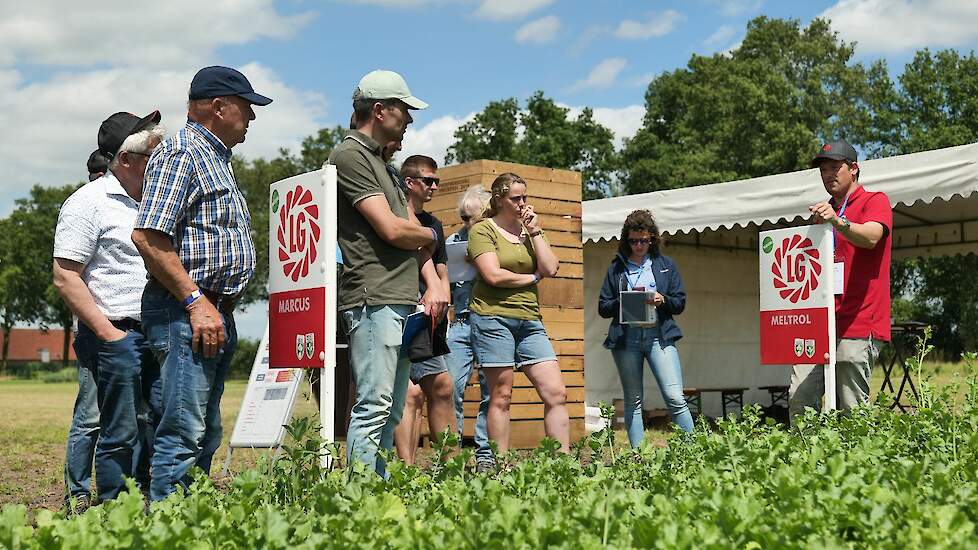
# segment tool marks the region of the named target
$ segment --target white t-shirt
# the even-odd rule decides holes
[[[116,177],[109,171],[103,176],[81,187],[68,198],[61,208],[56,230],[53,256],[81,263],[85,266],[81,275],[100,310],[111,320],[127,318],[140,319],[142,293],[147,281],[147,272],[143,260],[132,241],[131,235],[140,204],[128,195]]]

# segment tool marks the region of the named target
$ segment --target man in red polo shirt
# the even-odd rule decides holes
[[[816,223],[830,223],[834,228],[835,252],[834,256],[835,300],[837,347],[836,352],[836,391],[838,409],[845,410],[868,403],[870,374],[879,352],[877,342],[890,340],[890,272],[892,212],[888,197],[884,193],[867,191],[858,182],[859,172],[856,150],[844,140],[824,144],[810,165],[819,168],[824,187],[832,198],[809,207]],[[823,365],[794,365],[792,371],[789,393],[789,414],[793,418],[807,407],[819,409],[824,391]]]

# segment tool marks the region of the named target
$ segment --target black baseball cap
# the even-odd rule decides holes
[[[109,161],[97,149],[90,154],[87,163],[87,169],[89,174],[104,173],[107,169]]]
[[[844,140],[829,142],[822,145],[819,152],[811,162],[810,166],[814,168],[823,159],[841,160],[851,162],[856,162],[858,156],[856,151],[849,143]]]
[[[161,119],[160,111],[156,110],[142,118],[128,112],[117,112],[102,122],[98,132],[98,152],[109,161],[113,159],[127,137],[140,131],[153,124],[159,123]]]
[[[192,80],[189,93],[189,99],[194,100],[228,96],[238,96],[252,104],[263,106],[271,103],[272,99],[256,93],[247,78],[240,72],[232,68],[220,66],[209,66],[198,71]]]

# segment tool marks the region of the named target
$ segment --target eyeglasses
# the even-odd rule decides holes
[[[133,155],[137,155],[147,157],[147,158],[151,156],[151,154],[147,153],[136,152],[130,151],[126,151],[125,153]]]
[[[630,245],[649,244],[653,241],[649,238],[638,238],[636,239],[632,238],[628,238],[627,241]]]
[[[468,215],[460,215],[460,219],[465,222],[467,222],[471,220],[472,216]]]
[[[519,204],[521,202],[526,203],[528,199],[529,198],[525,195],[520,195],[522,196],[512,196],[507,198],[515,204]]]

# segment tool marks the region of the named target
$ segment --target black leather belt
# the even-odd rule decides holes
[[[111,324],[120,330],[127,331],[134,330],[132,331],[142,332],[141,322],[131,318],[124,318],[119,320],[110,320]]]

